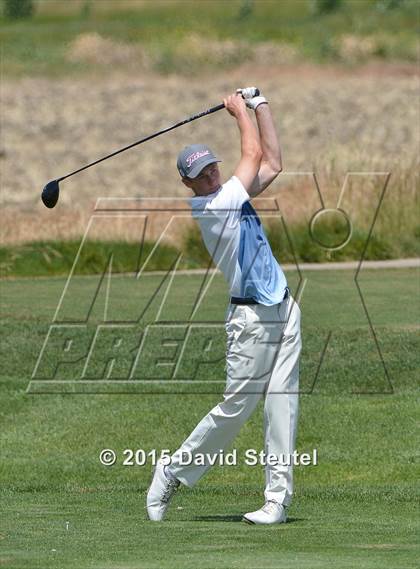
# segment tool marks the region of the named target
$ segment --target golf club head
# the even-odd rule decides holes
[[[49,208],[53,208],[56,204],[58,200],[59,196],[59,184],[57,180],[54,180],[47,183],[43,189],[41,197],[43,202],[45,206]]]

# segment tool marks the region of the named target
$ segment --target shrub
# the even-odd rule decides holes
[[[321,15],[333,12],[340,8],[342,1],[340,0],[313,0],[313,9],[314,13]]]
[[[29,18],[33,15],[34,7],[33,0],[4,0],[4,16],[8,19],[20,19]]]
[[[254,11],[254,0],[242,0],[238,14],[238,20],[245,20],[250,18]]]

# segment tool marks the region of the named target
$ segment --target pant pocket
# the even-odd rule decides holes
[[[226,319],[225,328],[228,334],[231,331],[237,331],[244,328],[247,322],[246,306],[240,305],[230,305],[227,312]]]

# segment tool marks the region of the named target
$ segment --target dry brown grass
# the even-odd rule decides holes
[[[147,74],[134,77],[113,72],[106,78],[98,77],[63,80],[39,79],[3,80],[2,91],[2,238],[3,243],[22,242],[36,239],[76,237],[82,234],[99,196],[130,197],[151,196],[186,197],[186,189],[179,181],[175,163],[177,153],[184,145],[197,141],[206,141],[223,160],[221,167],[225,177],[230,176],[239,156],[239,140],[235,122],[223,111],[185,126],[101,164],[62,183],[60,203],[54,210],[45,210],[39,199],[43,185],[50,179],[60,176],[100,156],[219,102],[224,95],[243,85],[258,84],[269,99],[281,139],[285,172],[272,189],[281,196],[282,211],[289,220],[300,220],[305,206],[312,208],[313,186],[301,172],[316,171],[323,191],[333,203],[347,171],[392,171],[394,188],[399,187],[399,180],[405,179],[404,192],[413,192],[415,160],[419,149],[419,112],[417,103],[419,80],[416,69],[410,66],[380,65],[350,70],[328,67],[288,66],[258,67],[246,65],[230,73],[191,79],[172,76],[165,78]],[[176,230],[170,238],[178,239]]]
[[[102,37],[98,32],[91,32],[78,35],[70,45],[67,51],[67,59],[73,63],[86,63],[105,66],[114,65],[141,64],[143,60],[143,51],[137,46]]]

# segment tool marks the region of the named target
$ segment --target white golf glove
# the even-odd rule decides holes
[[[237,93],[240,93],[245,101],[247,107],[252,109],[255,111],[259,105],[263,103],[267,103],[266,99],[259,91],[256,87],[247,87],[245,88],[237,89]]]

